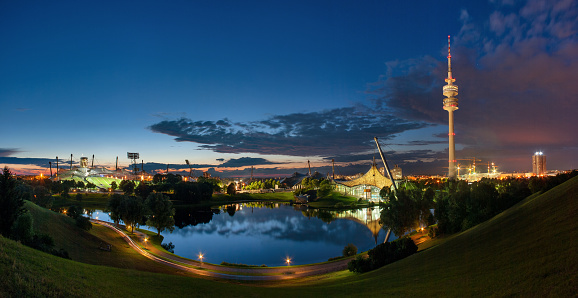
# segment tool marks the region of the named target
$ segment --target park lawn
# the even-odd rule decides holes
[[[0,272],[6,272],[0,276],[0,296],[174,296],[188,296],[205,297],[223,295],[230,297],[296,297],[337,296],[341,297],[412,296],[573,296],[578,292],[578,222],[578,176],[541,195],[530,197],[486,222],[461,233],[439,240],[438,244],[402,260],[365,274],[355,274],[344,272],[279,283],[248,285],[243,282],[217,282],[210,280],[90,265],[62,259],[33,250],[13,241],[0,237]]]
[[[314,208],[335,208],[336,203],[342,203],[343,207],[341,208],[350,208],[353,203],[358,207],[362,205],[365,206],[368,204],[358,204],[358,199],[354,197],[344,195],[338,192],[333,191],[328,197],[320,198],[313,202],[309,202],[307,206]]]

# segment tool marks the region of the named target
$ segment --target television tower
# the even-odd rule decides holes
[[[449,140],[449,166],[448,177],[451,181],[457,179],[456,170],[455,145],[454,139],[455,135],[454,130],[454,125],[453,112],[458,109],[458,100],[456,97],[458,94],[458,86],[453,84],[455,80],[452,76],[451,64],[450,41],[450,36],[448,36],[448,76],[445,80],[447,83],[447,85],[443,86],[443,94],[446,98],[443,100],[443,109],[448,111],[449,119],[449,134],[448,132]]]

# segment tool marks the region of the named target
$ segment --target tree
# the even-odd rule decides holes
[[[357,254],[357,248],[354,244],[350,243],[349,244],[345,246],[342,252],[344,257],[347,257],[352,256]]]
[[[116,225],[118,225],[121,219],[122,215],[122,201],[124,200],[124,196],[119,194],[113,194],[111,198],[109,200],[107,206],[108,211],[110,211],[110,218],[114,221]]]
[[[134,191],[136,195],[144,199],[148,198],[148,197],[152,192],[153,191],[151,186],[146,182],[145,181],[141,181]]]
[[[52,206],[54,199],[49,193],[47,188],[41,185],[34,187],[34,196],[32,199],[33,202],[38,205],[45,208],[50,209]]]
[[[27,245],[32,241],[34,235],[33,228],[33,219],[29,211],[21,214],[14,223],[12,227],[12,231],[11,235],[13,239],[21,242]]]
[[[142,199],[135,197],[131,196],[129,197],[125,197],[121,202],[121,217],[125,224],[131,227],[131,233],[133,233],[135,226],[140,225],[141,221],[146,214],[146,210],[144,205]]]
[[[7,166],[5,167],[1,176],[0,177],[0,233],[7,238],[10,234],[12,226],[18,217],[25,212],[24,201],[21,196],[17,194],[16,189],[18,183],[16,179],[14,179]]]
[[[66,213],[67,215],[67,216],[71,217],[75,219],[82,214],[82,209],[75,205],[73,205],[69,207]]]
[[[202,183],[206,183],[211,185],[212,187],[212,192],[220,192],[221,190],[220,181],[219,179],[211,178],[199,177],[197,182]]]
[[[130,180],[122,180],[119,186],[119,188],[123,191],[125,195],[129,195],[133,194],[136,186],[135,182]]]
[[[323,179],[319,184],[319,188],[317,194],[318,197],[322,198],[330,195],[333,190],[333,186],[331,182],[332,181],[326,180],[328,179]]]
[[[76,188],[85,188],[85,183],[83,181],[80,181],[76,182]]]
[[[88,218],[83,216],[79,216],[75,218],[76,226],[84,230],[88,231],[92,228],[92,224]]]
[[[236,193],[236,187],[235,183],[230,183],[227,188],[227,194],[231,195],[235,195]]]
[[[113,192],[118,188],[118,187],[117,183],[115,182],[117,181],[113,181],[110,183],[111,189]]]
[[[174,222],[175,209],[173,207],[172,203],[166,195],[159,193],[152,193],[146,198],[145,204],[151,214],[148,217],[146,224],[157,229],[158,233],[156,234],[159,235],[165,229],[166,229],[172,232],[174,229],[175,220]]]

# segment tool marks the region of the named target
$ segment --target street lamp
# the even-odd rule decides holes
[[[290,266],[291,260],[288,256],[285,261],[287,264],[287,266]]]
[[[202,252],[200,252],[198,256],[199,260],[200,258],[200,264],[202,268],[203,260],[204,256]]]
[[[148,237],[146,235],[144,239],[145,245],[145,249],[147,246]]]

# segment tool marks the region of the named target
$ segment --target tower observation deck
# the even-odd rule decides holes
[[[452,75],[451,62],[451,55],[450,36],[448,36],[448,77],[444,80],[448,84],[443,86],[443,95],[446,97],[443,101],[443,109],[448,111],[449,120],[448,124],[449,128],[449,134],[448,132],[449,140],[449,156],[448,179],[456,179],[456,169],[455,146],[454,138],[455,136],[454,129],[454,125],[453,112],[458,109],[458,98],[456,97],[458,94],[458,86],[453,84],[455,80]]]

